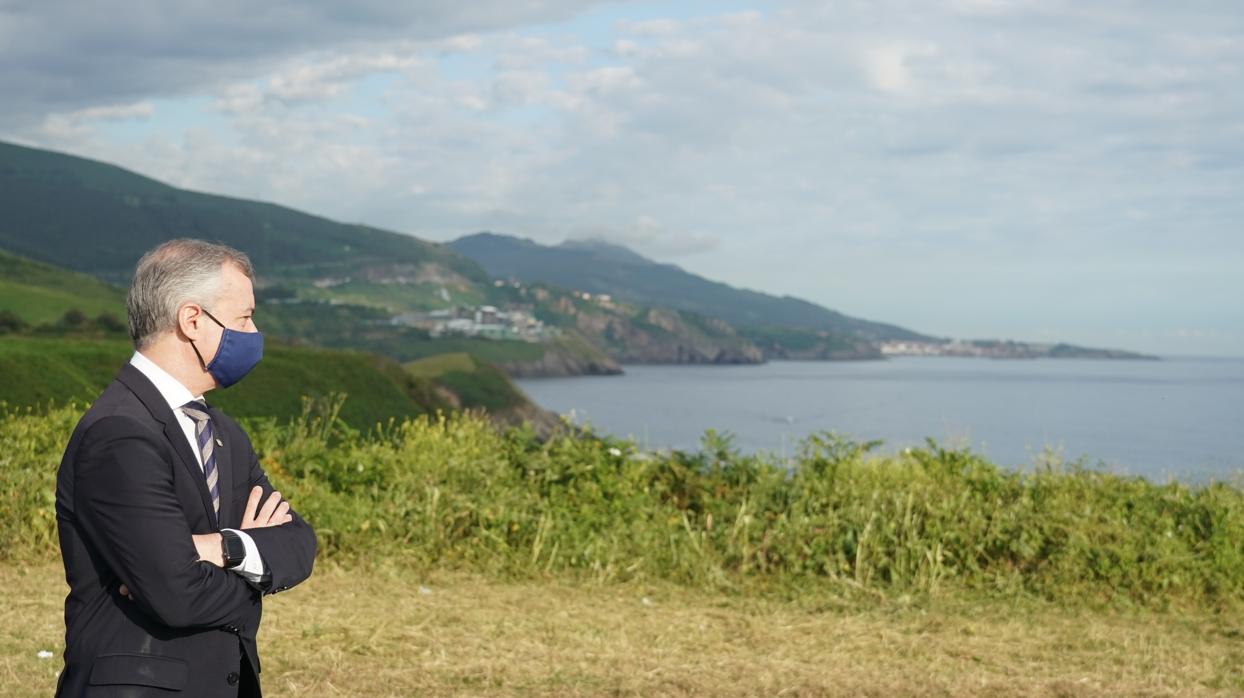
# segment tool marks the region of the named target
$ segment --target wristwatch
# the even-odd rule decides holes
[[[223,530],[221,534],[222,555],[225,568],[232,568],[242,564],[246,556],[246,550],[244,542],[238,534],[234,531],[228,530]]]

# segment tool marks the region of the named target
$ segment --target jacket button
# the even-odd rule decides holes
[[[237,684],[240,678],[238,672],[230,672],[226,678],[227,683],[232,686]]]

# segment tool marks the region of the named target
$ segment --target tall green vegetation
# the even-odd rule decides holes
[[[473,569],[503,575],[571,574],[599,580],[660,579],[716,589],[829,587],[878,594],[933,594],[961,589],[1009,598],[1035,596],[1061,601],[1235,608],[1244,597],[1244,492],[1224,484],[1159,484],[1067,466],[1021,473],[1000,469],[968,451],[929,446],[891,457],[877,456],[872,447],[829,434],[808,437],[792,464],[736,451],[728,437],[708,432],[698,452],[640,453],[631,442],[570,430],[541,442],[528,429],[497,430],[473,415],[394,420],[362,432],[339,420],[340,400],[308,401],[299,418],[251,420],[250,433],[271,478],[317,528],[324,558],[355,561],[384,560]],[[41,414],[9,410],[0,419],[0,559],[55,558],[53,479],[62,448],[81,407],[71,405]]]

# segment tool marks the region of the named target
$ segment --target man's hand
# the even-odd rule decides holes
[[[292,516],[288,513],[290,508],[288,502],[282,500],[279,492],[273,491],[260,509],[259,505],[263,490],[260,486],[255,486],[251,491],[242,519],[241,530],[276,526],[293,521]]]

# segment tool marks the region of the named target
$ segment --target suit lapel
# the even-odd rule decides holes
[[[127,363],[118,374],[117,380],[124,384],[135,394],[148,410],[154,419],[163,425],[163,432],[170,443],[182,466],[190,476],[190,481],[195,483],[198,490],[208,518],[214,522],[216,517],[202,469],[176,416],[160,393],[145,375],[131,364]],[[222,508],[225,491],[222,486]]]

